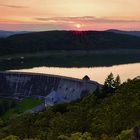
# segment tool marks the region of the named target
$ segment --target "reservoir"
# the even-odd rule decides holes
[[[86,75],[87,75],[91,78],[90,79],[98,82],[102,84],[103,84],[106,77],[112,72],[114,75],[114,77],[118,75],[119,73],[121,80],[121,82],[125,82],[128,79],[132,79],[138,76],[140,76],[140,63],[131,63],[131,64],[113,65],[114,66],[102,67],[79,67],[81,68],[73,67],[70,68],[66,67],[51,67],[45,66],[29,68],[30,69],[23,69],[13,70],[11,71],[24,72],[41,73],[48,74],[59,75],[63,76],[76,78],[81,79]]]

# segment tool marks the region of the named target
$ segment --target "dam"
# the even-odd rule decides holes
[[[68,101],[72,101],[82,97],[83,96],[85,96],[85,94],[91,93],[96,90],[96,88],[101,86],[100,84],[94,81],[91,81],[88,76],[86,76],[82,79],[79,79],[66,77],[54,75],[44,74],[33,73],[17,72],[0,72],[0,95],[1,97],[22,98],[31,97],[33,96],[39,98],[43,98],[47,104],[53,104],[59,102]]]

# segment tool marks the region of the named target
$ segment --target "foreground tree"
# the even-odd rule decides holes
[[[120,76],[118,74],[116,78],[114,78],[114,76],[111,72],[105,80],[102,90],[102,96],[100,97],[104,97],[103,98],[107,96],[108,94],[113,93],[114,93],[117,88],[118,90],[118,88],[121,84]]]
[[[102,97],[106,97],[108,93],[113,93],[115,88],[115,86],[114,77],[112,73],[111,72],[105,80],[102,90]]]
[[[114,84],[116,90],[121,84],[121,80],[119,75],[117,75],[117,77],[115,79]]]

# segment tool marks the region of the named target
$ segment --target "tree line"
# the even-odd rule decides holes
[[[15,35],[5,38],[0,38],[0,55],[22,53],[45,52],[44,51],[65,50],[67,51],[72,50],[95,50],[122,49],[140,49],[140,37],[133,36],[121,34],[111,33],[113,32],[97,31],[82,31],[78,33],[75,31],[49,31],[45,32],[39,32],[23,34],[19,35]]]
[[[102,89],[97,89],[94,93],[84,97],[83,98],[73,102],[60,104],[50,107],[48,107],[44,110],[40,112],[36,113],[26,113],[19,116],[15,116],[7,120],[2,120],[4,121],[0,126],[0,138],[3,140],[7,140],[11,139],[16,140],[61,140],[131,140],[131,135],[133,131],[138,132],[139,128],[132,129],[140,123],[139,119],[140,113],[140,101],[139,103],[140,95],[140,80],[136,79],[132,80],[128,80],[128,81],[120,85],[120,79],[118,75],[115,79],[113,75],[114,74],[110,74],[105,81],[105,83]],[[100,96],[97,94],[104,94],[104,96]]]

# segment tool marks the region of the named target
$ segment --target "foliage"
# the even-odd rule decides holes
[[[12,55],[0,56],[0,70],[10,70],[25,69],[30,68],[43,66],[54,67],[86,67],[105,66],[109,66],[122,64],[126,64],[140,62],[140,57],[139,53],[137,53],[137,50],[133,50],[136,52],[135,54],[132,50],[129,50],[129,53],[124,53],[120,50],[119,49],[117,53],[113,53],[112,50],[100,50],[99,53],[93,52],[95,51],[90,51],[89,53],[86,51],[79,51],[75,52],[75,51],[70,52],[62,51],[51,51],[35,53],[23,53],[15,55],[16,54]],[[124,52],[126,50],[122,51]],[[134,57],[129,57],[132,56]],[[21,58],[23,57],[24,59]]]
[[[5,38],[0,38],[0,54],[2,55],[6,54],[25,53],[41,52],[45,51],[54,50],[68,50],[66,51],[73,50],[91,50],[110,49],[132,49],[132,45],[134,50],[135,49],[139,49],[140,43],[140,37],[126,35],[122,34],[118,34],[109,32],[101,31],[85,31],[78,34],[76,32],[72,31],[48,31],[46,32],[40,32],[24,34],[19,35],[15,35]]]
[[[20,102],[16,103],[16,105],[11,107],[11,108],[3,113],[2,118],[6,118],[5,119],[10,117],[11,116],[25,112],[25,111],[34,107],[42,103],[42,101],[36,98],[32,98],[34,97],[30,98],[26,98]]]
[[[118,74],[114,81],[114,85],[116,89],[121,85],[121,80],[119,75]]]
[[[92,135],[86,132],[84,134],[80,133],[76,133],[72,134],[71,135],[70,137],[62,135],[58,137],[60,140],[93,140],[92,136],[90,136]]]
[[[104,86],[103,87],[103,91],[102,89],[104,95],[105,92],[106,93],[113,93],[114,92],[116,87],[115,86],[115,82],[114,77],[112,73],[111,72],[105,80]],[[116,82],[117,82],[117,81],[116,80]]]
[[[104,98],[99,98],[93,94],[89,95],[85,97],[80,100],[73,102],[64,104],[56,105],[55,106],[46,108],[44,111],[32,114],[30,113],[19,115],[21,116],[11,118],[9,121],[4,123],[0,130],[0,138],[5,138],[6,136],[13,135],[17,136],[21,139],[29,139],[52,140],[60,140],[60,138],[65,140],[74,139],[78,137],[81,139],[87,138],[91,134],[93,139],[98,140],[115,140],[115,136],[117,140],[125,140],[130,138],[130,133],[129,128],[130,129],[139,124],[140,124],[139,115],[140,117],[140,80],[130,80],[116,88],[118,89]]]
[[[118,89],[121,84],[120,76],[118,74],[116,78],[113,77],[115,76],[111,73],[110,73],[105,80],[104,84],[101,91],[98,86],[97,89],[95,91],[95,95],[99,98],[104,98],[113,93]]]
[[[19,137],[11,135],[9,136],[8,136],[1,140],[20,140]]]
[[[0,116],[6,112],[8,110],[16,106],[16,102],[14,100],[0,99]]]
[[[121,132],[122,133],[118,135],[115,140],[131,140],[131,137],[132,129],[128,129],[130,130],[124,130]]]
[[[2,127],[4,123],[4,122],[0,117],[0,127]]]

